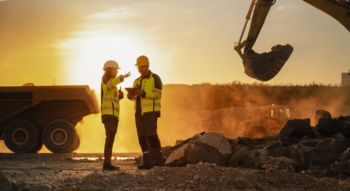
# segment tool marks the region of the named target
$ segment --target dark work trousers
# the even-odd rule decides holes
[[[161,152],[161,146],[159,138],[157,132],[157,126],[158,114],[151,112],[150,113],[146,113],[142,116],[136,114],[135,118],[136,122],[138,136],[139,142],[140,145],[142,150],[143,156],[144,165],[162,165],[164,161]]]
[[[104,151],[104,164],[108,164],[107,165],[111,164],[111,160],[112,154],[113,145],[115,137],[117,131],[118,123],[118,118],[112,115],[103,115],[102,118],[102,122],[104,123],[106,134],[105,144]]]

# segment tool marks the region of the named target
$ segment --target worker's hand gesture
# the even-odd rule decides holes
[[[128,72],[128,73],[123,75],[124,78],[127,78],[131,76],[130,72]]]
[[[129,71],[127,74],[121,75],[118,77],[121,78],[122,81],[126,78],[130,77],[131,75]]]

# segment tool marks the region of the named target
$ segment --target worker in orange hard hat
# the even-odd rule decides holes
[[[104,159],[103,170],[117,170],[120,168],[113,166],[111,162],[112,152],[114,140],[117,130],[119,119],[120,108],[119,107],[119,102],[123,97],[123,92],[117,89],[117,85],[124,81],[124,79],[130,76],[130,72],[124,75],[119,75],[117,78],[117,73],[120,68],[117,62],[113,60],[109,60],[104,64],[103,71],[104,69],[104,74],[102,78],[101,89],[101,105],[102,121],[104,124],[106,132],[106,137],[104,151]]]
[[[135,118],[139,143],[141,147],[143,155],[143,164],[138,167],[140,169],[149,169],[155,166],[160,166],[164,165],[164,160],[161,153],[161,144],[157,132],[157,121],[160,116],[160,105],[162,90],[162,82],[159,76],[151,71],[149,68],[150,63],[148,57],[143,55],[137,58],[136,65],[141,76],[134,81],[133,87],[138,89],[134,92],[128,92],[128,97],[130,100],[134,100],[135,106]]]

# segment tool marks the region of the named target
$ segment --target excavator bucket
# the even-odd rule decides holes
[[[270,52],[261,53],[261,54],[257,53],[251,49],[245,51],[242,58],[245,71],[246,74],[251,77],[261,81],[267,81],[271,79],[277,75],[288,59],[293,51],[293,47],[288,44],[286,45],[277,45],[271,48]]]
[[[254,51],[253,47],[257,39],[272,5],[275,3],[275,0],[253,0],[250,7],[247,15],[246,20],[239,42],[235,48],[238,53],[242,59],[246,74],[251,77],[261,81],[267,81],[271,79],[277,75],[288,59],[293,51],[293,47],[289,44],[285,45],[277,45],[271,48],[271,51],[259,54]],[[243,43],[242,38],[246,28],[247,24],[250,19],[252,12],[253,16],[247,38]],[[240,52],[243,47],[244,49],[244,53]]]

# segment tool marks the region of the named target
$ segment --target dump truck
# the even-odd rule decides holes
[[[52,153],[67,153],[72,152],[78,148],[80,144],[79,136],[75,128],[78,122],[82,120],[84,116],[91,114],[96,114],[100,112],[95,94],[87,85],[59,86],[40,86],[29,85],[25,86],[0,87],[0,138],[4,140],[6,147],[15,153],[33,153],[38,152],[44,144]]]

